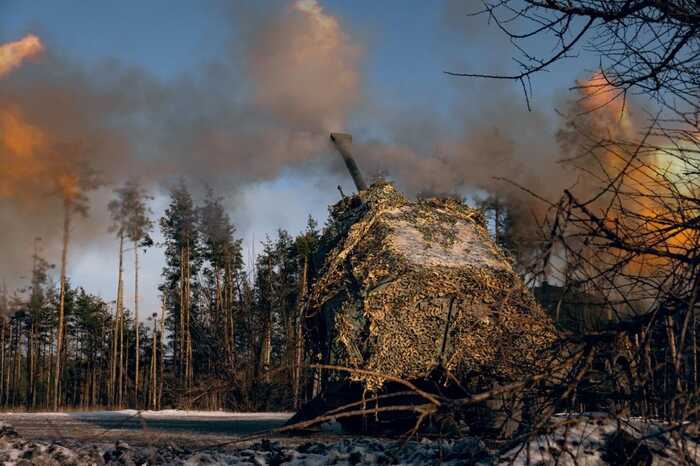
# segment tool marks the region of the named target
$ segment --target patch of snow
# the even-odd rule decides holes
[[[413,465],[438,464],[453,466],[467,464],[486,465],[560,465],[649,464],[656,465],[679,464],[697,464],[700,453],[697,435],[683,432],[661,422],[636,418],[622,419],[598,414],[556,415],[548,433],[535,436],[502,452],[489,451],[478,438],[471,437],[449,440],[400,441],[372,438],[349,438],[332,442],[310,442],[293,446],[265,440],[244,447],[216,448],[193,451],[173,445],[155,448],[134,448],[118,440],[113,446],[91,445],[68,440],[51,443],[35,442],[21,438],[9,424],[0,422],[0,464],[14,465],[29,462],[41,464],[154,464],[193,465],[215,464],[220,465],[261,465],[322,466],[334,464],[358,465],[391,464]],[[632,460],[628,455],[640,455]]]
[[[497,270],[511,270],[510,264],[496,255],[487,245],[490,240],[481,237],[472,223],[461,219],[455,219],[454,224],[445,223],[440,225],[451,232],[451,237],[431,240],[413,223],[400,218],[400,214],[411,207],[404,207],[400,209],[389,210],[383,213],[383,222],[390,226],[392,230],[387,239],[392,250],[398,255],[406,258],[417,265],[427,267],[452,267],[456,268],[470,266],[488,267]],[[426,227],[435,230],[434,235],[442,235],[433,226]]]
[[[587,413],[579,415],[557,415],[552,420],[555,425],[549,433],[536,436],[514,447],[499,458],[499,464],[518,466],[545,464],[592,466],[615,463],[641,464],[642,461],[650,460],[652,465],[687,464],[686,457],[697,463],[700,458],[700,445],[697,438],[691,438],[687,434],[671,429],[668,424],[640,418],[616,418],[603,413]],[[638,460],[632,461],[633,455]]]
[[[155,448],[133,448],[123,442],[117,441],[113,447],[93,446],[68,441],[49,444],[22,439],[10,426],[0,431],[0,464],[15,465],[26,459],[44,464],[153,464],[198,465],[210,464],[225,465],[261,465],[322,466],[334,464],[358,465],[391,464],[419,465],[426,464],[441,464],[452,466],[472,464],[485,453],[484,445],[476,438],[468,438],[451,441],[411,441],[407,442],[360,438],[353,438],[332,443],[311,442],[295,446],[283,446],[276,442],[266,440],[241,448],[201,450],[195,452],[175,446]]]

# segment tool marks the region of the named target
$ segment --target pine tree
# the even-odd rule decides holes
[[[69,341],[67,337],[70,333],[70,327],[69,325],[75,311],[76,290],[71,286],[70,281],[67,277],[63,277],[58,296],[53,295],[53,301],[52,306],[56,311],[58,323],[56,337],[57,341],[64,341],[63,345],[56,345],[56,350],[55,359],[60,359],[60,363],[59,370],[61,375],[58,386],[56,386],[56,380],[54,377],[53,400],[53,409],[56,410],[61,407],[66,403],[70,404],[70,377],[66,377],[64,369],[69,368]]]
[[[277,404],[281,404],[286,408],[296,404],[297,400],[294,396],[298,391],[299,370],[300,361],[304,359],[298,352],[304,350],[297,337],[302,338],[301,323],[299,313],[302,289],[300,284],[305,262],[301,255],[302,247],[312,248],[315,224],[311,221],[307,241],[294,239],[284,230],[279,230],[274,242],[268,238],[263,244],[263,250],[256,260],[256,271],[254,287],[254,305],[252,310],[255,324],[249,330],[253,336],[256,356],[254,378],[268,385]],[[279,380],[272,380],[270,376],[272,372],[292,375]],[[306,272],[308,273],[311,250],[306,249]]]
[[[304,362],[305,347],[304,342],[305,334],[304,330],[305,326],[305,320],[303,312],[303,308],[309,286],[309,281],[312,273],[311,266],[311,260],[318,247],[319,237],[319,233],[317,223],[313,217],[309,216],[305,232],[296,238],[295,243],[297,254],[302,263],[299,280],[299,295],[294,318],[295,322],[294,345],[293,378],[293,401],[295,410],[301,408],[302,403],[301,390],[303,382],[302,377],[302,369]]]
[[[166,265],[162,271],[163,282],[159,290],[165,295],[169,315],[168,322],[173,338],[174,371],[178,386],[183,397],[179,402],[184,408],[189,408],[194,371],[192,354],[193,344],[193,330],[197,325],[199,288],[196,280],[201,264],[200,247],[196,212],[191,195],[182,181],[170,191],[170,203],[160,221],[161,230],[165,240]]]
[[[517,217],[519,212],[511,203],[496,195],[487,195],[489,196],[477,200],[476,205],[483,211],[490,229],[497,244],[510,253],[512,257],[517,259],[522,257],[529,248],[525,243],[524,235],[526,229],[523,224],[524,220]],[[527,238],[529,242],[533,238]]]
[[[253,377],[256,382],[261,374],[266,378],[270,368],[272,353],[272,335],[273,315],[276,295],[274,270],[273,266],[274,258],[274,245],[269,237],[262,243],[263,249],[256,259],[254,291],[254,317],[249,331],[252,336],[251,340],[256,358]]]
[[[76,293],[74,311],[69,326],[77,343],[72,364],[73,368],[75,391],[72,405],[84,408],[94,407],[105,401],[102,397],[103,391],[103,372],[109,367],[110,355],[110,345],[107,331],[111,324],[111,317],[108,304],[99,297],[86,292],[83,288],[79,288]]]
[[[236,310],[239,306],[237,290],[243,265],[241,239],[235,239],[235,228],[223,207],[221,198],[214,197],[213,191],[209,189],[202,206],[197,209],[199,230],[202,238],[202,258],[206,262],[203,269],[204,287],[209,309],[208,313],[207,330],[208,337],[206,342],[208,367],[214,368],[219,376],[231,375],[236,365],[235,341],[236,335]],[[223,350],[224,358],[221,358],[220,350]]]
[[[122,336],[124,332],[123,313],[123,266],[124,238],[132,242],[134,253],[134,333],[135,341],[134,394],[137,406],[139,398],[140,352],[138,269],[139,249],[148,247],[153,245],[149,233],[154,223],[149,219],[151,212],[146,203],[152,199],[135,180],[128,180],[123,187],[115,190],[116,198],[110,202],[109,209],[112,215],[113,223],[111,230],[117,233],[120,242],[119,253],[119,267],[117,291],[117,328],[114,337],[113,361],[127,357],[123,354]],[[121,393],[125,375],[119,377],[119,393]],[[114,362],[112,371],[113,377],[118,363]],[[120,365],[119,373],[127,371]],[[119,400],[118,404],[122,404],[122,396],[118,395]]]
[[[294,342],[296,313],[299,293],[299,271],[300,261],[296,242],[287,231],[279,229],[274,251],[275,265],[276,299],[274,340],[275,344],[275,365],[285,368],[286,374],[293,374],[295,357],[294,352],[295,347]],[[293,377],[287,377],[285,381],[293,381]],[[284,389],[293,389],[293,383]]]
[[[48,287],[48,272],[52,267],[44,258],[39,255],[39,245],[42,238],[34,238],[34,253],[32,257],[32,274],[29,299],[27,305],[27,316],[28,320],[27,329],[27,352],[26,356],[27,378],[27,391],[25,403],[28,408],[34,408],[37,403],[40,379],[39,369],[41,364],[40,339],[49,310],[46,288]]]
[[[113,323],[110,364],[109,389],[109,402],[110,406],[121,406],[122,401],[120,396],[122,383],[122,376],[123,372],[120,367],[121,353],[123,350],[123,341],[121,337],[123,333],[123,272],[124,238],[126,234],[127,224],[129,212],[124,201],[123,191],[116,190],[117,198],[111,201],[108,206],[113,222],[109,229],[110,232],[116,233],[119,243],[118,256],[118,267],[117,284],[115,308],[115,315]]]
[[[63,210],[64,214],[60,280],[60,289],[57,324],[55,364],[53,387],[53,409],[58,410],[60,403],[61,375],[64,344],[65,299],[68,252],[72,215],[76,213],[86,217],[88,209],[88,199],[85,193],[95,189],[100,186],[101,182],[92,169],[86,164],[66,166],[64,172],[59,174],[55,179],[55,190],[63,201]],[[58,147],[59,151],[80,149],[80,147],[66,147]]]

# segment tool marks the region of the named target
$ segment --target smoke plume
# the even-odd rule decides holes
[[[394,114],[373,111],[385,105],[384,101],[367,102],[368,88],[362,72],[366,49],[339,18],[328,13],[315,0],[299,0],[293,3],[281,3],[276,11],[258,14],[255,6],[245,6],[228,55],[180,78],[165,82],[140,69],[112,63],[86,67],[72,62],[48,43],[41,60],[18,64],[42,51],[42,42],[33,36],[0,47],[0,123],[0,222],[7,226],[0,231],[0,275],[11,277],[27,272],[34,236],[43,236],[48,257],[57,257],[55,244],[60,235],[61,195],[66,180],[85,170],[100,172],[107,187],[92,193],[90,218],[75,225],[74,242],[83,246],[107,230],[106,206],[112,187],[135,175],[153,192],[181,177],[188,177],[196,187],[205,183],[228,196],[255,182],[275,179],[286,170],[329,172],[345,170],[328,142],[329,131],[344,130],[354,112],[377,116],[376,120],[362,123],[368,128],[379,128],[383,138],[355,137],[354,154],[368,178],[375,173],[385,174],[409,194],[429,191],[443,193],[487,190],[515,200],[523,194],[495,178],[504,177],[545,194],[556,194],[573,179],[556,161],[560,154],[554,136],[558,125],[543,113],[527,112],[518,93],[500,83],[485,83],[464,93],[446,117],[430,118],[430,109]]]
[[[78,174],[87,171],[100,173],[109,187],[120,184],[128,177],[137,176],[154,191],[180,177],[190,178],[196,185],[209,184],[229,194],[253,182],[276,178],[282,171],[317,159],[328,150],[327,135],[330,128],[343,127],[347,115],[361,100],[359,64],[362,57],[361,49],[342,28],[338,19],[327,14],[315,1],[303,0],[281,7],[272,15],[249,16],[253,20],[243,27],[239,43],[231,46],[231,56],[173,82],[162,82],[143,70],[110,63],[86,68],[70,61],[48,43],[43,59],[18,67],[23,59],[36,56],[44,47],[35,35],[0,47],[0,70],[5,76],[0,87],[0,220],[5,226],[0,234],[0,275],[14,277],[27,272],[34,236],[43,236],[46,255],[56,257],[61,221],[61,197],[74,188]],[[105,231],[107,223],[103,206],[109,198],[111,187],[91,194],[93,207],[88,218],[74,226],[74,243],[85,245]],[[245,66],[237,66],[241,57]]]
[[[39,38],[34,35],[28,35],[20,40],[0,45],[0,78],[4,77],[13,70],[21,65],[26,59],[38,56],[43,50],[43,46]]]
[[[346,34],[341,27],[337,18],[327,15],[315,0],[298,0],[262,27],[251,32],[248,41],[253,44],[246,57],[251,81],[254,85],[254,100],[261,110],[267,111],[282,124],[289,128],[324,133],[344,129],[346,115],[358,104],[361,81],[359,73],[360,49]]]

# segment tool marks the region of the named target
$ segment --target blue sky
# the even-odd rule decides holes
[[[483,82],[445,76],[444,71],[512,71],[512,49],[496,29],[487,25],[485,18],[467,18],[466,13],[474,10],[475,1],[361,0],[318,0],[326,13],[337,17],[344,31],[363,49],[361,73],[368,99],[382,110],[367,109],[351,119],[350,130],[382,137],[388,130],[369,121],[375,117],[390,120],[394,114],[417,113],[458,129],[460,123],[453,115],[456,107],[485,101]],[[111,1],[60,0],[0,0],[0,43],[15,40],[27,33],[37,33],[52,51],[85,68],[116,60],[123,66],[140,68],[160,81],[169,82],[197,72],[208,63],[230,61],[231,45],[246,18],[242,12],[250,5],[244,2],[231,3],[220,0],[130,0]],[[293,170],[285,170],[278,178],[255,183],[228,200],[231,213],[250,253],[254,244],[279,227],[295,232],[303,228],[309,213],[323,221],[327,204],[339,198],[335,186],[342,183],[346,192],[352,191],[346,178],[334,176],[301,176]],[[113,295],[114,253],[101,247],[75,253],[70,272],[76,282],[109,298]],[[553,116],[555,97],[570,87],[573,81],[596,63],[585,55],[555,67],[534,80],[534,104],[538,111]],[[155,250],[144,261],[144,288],[156,288],[163,256]],[[277,0],[256,3],[258,9],[275,11],[285,3]],[[502,83],[514,100],[523,100],[519,90],[511,83]],[[145,297],[147,308],[157,306],[157,297],[152,294]],[[166,200],[158,197],[154,206],[157,215],[164,208]],[[545,43],[532,43],[533,48],[546,52]],[[481,109],[475,104],[471,111],[478,120]],[[489,110],[489,115],[498,114],[498,108]]]
[[[164,78],[172,77],[222,53],[228,32],[228,24],[207,1],[160,0],[140,1],[94,1],[64,0],[60,1],[42,0],[37,1],[3,0],[0,22],[0,34],[3,41],[11,40],[25,33],[32,32],[41,36],[46,43],[58,48],[67,55],[82,62],[95,64],[104,60],[117,59],[124,63],[142,66]]]
[[[221,60],[235,34],[237,26],[236,9],[219,0],[146,0],[97,1],[71,0],[0,0],[0,42],[13,40],[28,32],[37,33],[51,46],[77,62],[93,64],[115,59],[126,65],[137,65],[164,79],[170,79],[188,73],[207,62]],[[457,79],[446,77],[441,71],[504,71],[513,69],[503,36],[494,26],[488,26],[485,18],[467,18],[466,13],[474,10],[479,2],[399,0],[387,1],[357,0],[327,0],[320,3],[328,13],[340,18],[344,28],[365,46],[365,72],[373,92],[385,96],[400,98],[408,105],[430,103],[434,108],[447,107],[454,91],[452,83]],[[593,60],[577,58],[553,69],[535,79],[535,95],[545,97],[555,90],[567,88],[583,69],[596,64]],[[284,2],[263,0],[272,10]]]

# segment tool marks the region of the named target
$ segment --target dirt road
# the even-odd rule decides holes
[[[117,439],[138,446],[159,446],[171,444],[187,447],[200,447],[204,445],[227,442],[236,438],[271,429],[281,426],[292,415],[288,413],[220,413],[168,411],[160,412],[139,412],[132,410],[111,412],[37,413],[0,413],[0,420],[11,424],[21,436],[27,439],[48,441],[69,439],[93,443],[114,443]]]

